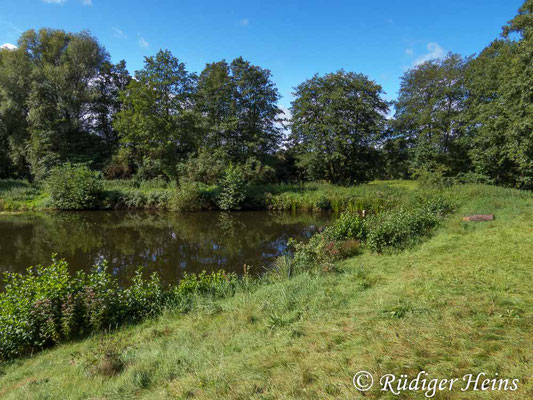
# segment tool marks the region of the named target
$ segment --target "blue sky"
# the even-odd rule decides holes
[[[321,74],[341,69],[364,73],[382,85],[389,99],[395,99],[398,90],[400,77],[408,68],[425,59],[444,55],[449,51],[470,55],[480,51],[500,34],[502,26],[515,15],[523,0],[307,0],[219,1],[211,0],[0,0],[0,43],[15,43],[21,32],[31,28],[49,27],[75,31],[89,29],[109,51],[114,61],[125,59],[131,72],[142,67],[143,56],[155,54],[160,48],[168,48],[193,71],[200,72],[206,63],[223,59],[230,60],[241,55],[252,62],[270,70],[282,96],[281,106],[290,106],[292,87],[317,73]]]

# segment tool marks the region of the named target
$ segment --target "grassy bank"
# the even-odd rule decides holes
[[[448,378],[480,373],[520,379],[518,392],[437,392],[435,398],[493,398],[528,399],[532,397],[533,303],[530,286],[533,273],[533,197],[528,193],[486,186],[457,186],[442,193],[455,200],[458,209],[428,241],[402,252],[379,254],[364,249],[362,254],[339,263],[330,272],[302,271],[288,279],[281,277],[248,287],[242,286],[230,298],[195,297],[187,314],[168,311],[158,318],[105,335],[101,335],[46,351],[32,358],[19,360],[1,367],[0,394],[3,398],[196,398],[202,399],[357,398],[361,395],[352,387],[351,378],[359,370],[371,371],[376,378],[386,373],[414,375],[424,369],[431,377]],[[496,221],[473,224],[461,221],[464,214],[496,213]],[[385,394],[375,387],[364,397],[383,398]],[[421,392],[404,394],[404,398],[425,398]]]
[[[380,209],[387,207],[398,201],[400,192],[406,196],[415,186],[414,182],[406,181],[378,181],[371,184],[354,187],[341,187],[323,183],[311,183],[296,185],[275,184],[269,185],[249,185],[244,190],[244,199],[239,208],[246,210],[255,210],[332,211],[339,212],[347,210]],[[217,200],[220,194],[220,188],[216,186],[198,185],[185,185],[181,188],[175,184],[159,180],[137,182],[133,180],[104,180],[103,189],[94,208],[99,209],[155,209],[185,211],[198,211],[220,209]],[[44,183],[40,185],[18,180],[0,180],[0,211],[20,211],[52,209],[49,191]]]

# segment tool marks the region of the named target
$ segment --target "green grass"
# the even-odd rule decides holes
[[[530,399],[533,395],[533,319],[533,296],[531,290],[533,258],[533,197],[530,193],[479,185],[467,185],[444,190],[458,205],[458,209],[431,238],[418,246],[400,253],[379,255],[368,252],[340,263],[335,273],[302,273],[289,280],[280,280],[241,290],[232,298],[220,300],[197,299],[193,311],[185,315],[168,312],[159,318],[106,335],[97,335],[87,340],[62,346],[0,367],[0,397],[8,399],[116,399],[133,398],[162,399],[173,398],[224,399],[425,398],[422,392],[409,392],[397,397],[381,392],[376,386],[363,397],[352,387],[351,378],[357,371],[368,370],[378,377],[386,373],[415,375],[423,369],[433,378],[451,378],[483,372],[520,380],[518,392],[436,392],[437,399]],[[461,221],[464,215],[491,212],[497,219],[487,223],[468,223]]]
[[[48,196],[41,188],[26,181],[8,179],[10,180],[0,180],[0,211],[25,211],[46,208],[46,203]]]

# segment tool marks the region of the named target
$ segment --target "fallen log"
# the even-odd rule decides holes
[[[476,215],[468,216],[463,218],[463,221],[490,221],[494,220],[494,214],[485,214],[487,215],[479,214],[481,215]]]

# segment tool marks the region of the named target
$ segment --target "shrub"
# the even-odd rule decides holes
[[[218,206],[223,210],[236,210],[240,209],[241,205],[245,198],[245,194],[246,184],[242,170],[239,166],[230,165],[226,170],[220,185],[221,191],[218,198]]]
[[[83,165],[75,165],[67,163],[52,169],[46,183],[48,189],[50,193],[50,205],[54,208],[65,210],[90,209],[96,207],[99,198],[103,190],[103,185],[100,173],[91,170],[87,167]]]
[[[108,164],[104,169],[104,174],[107,179],[124,179],[131,178],[133,174],[134,170],[134,165],[132,161],[131,151],[130,148],[125,147],[121,147],[117,152],[112,158]]]
[[[200,183],[192,182],[184,182],[175,193],[174,197],[171,202],[171,209],[178,211],[197,211],[213,209],[214,208],[213,191],[208,187]]]
[[[233,294],[238,284],[238,280],[235,274],[227,274],[222,271],[213,273],[188,274],[176,285],[164,291],[157,274],[153,274],[150,278],[144,280],[141,269],[137,271],[129,288],[122,288],[118,283],[117,278],[108,272],[106,264],[98,266],[90,273],[80,272],[73,276],[68,272],[68,264],[64,261],[53,258],[51,266],[40,266],[28,269],[27,274],[5,273],[5,291],[0,293],[0,360],[10,359],[34,352],[52,345],[98,332],[107,331],[127,323],[135,323],[146,317],[158,315],[165,307],[187,304],[193,297],[198,295],[222,297]]]
[[[371,225],[367,238],[367,243],[370,249],[377,252],[382,252],[388,248],[402,249],[418,241],[420,236],[426,234],[439,223],[439,216],[426,208],[421,208],[410,211],[402,210],[387,212],[374,217],[370,223]]]
[[[445,166],[439,166],[433,169],[421,168],[413,170],[413,177],[416,178],[421,186],[430,187],[447,187],[453,185],[453,179],[447,176],[448,170]]]
[[[343,212],[331,227],[326,228],[324,233],[329,239],[335,240],[356,239],[361,240],[365,238],[367,233],[367,228],[364,219],[357,213]]]
[[[224,172],[228,164],[227,157],[224,151],[216,150],[214,151],[201,151],[197,156],[189,158],[187,161],[179,165],[178,169],[181,180],[185,182],[198,182],[210,185],[216,184],[224,175]]]
[[[360,249],[360,242],[354,239],[342,240],[336,240],[329,237],[325,234],[317,234],[312,237],[308,243],[296,242],[292,241],[291,244],[294,249],[294,256],[293,271],[298,272],[304,269],[307,270],[317,267],[324,271],[328,271],[334,269],[335,263],[341,260],[354,255],[358,253]]]
[[[276,171],[270,166],[265,164],[258,160],[254,157],[251,157],[246,160],[246,162],[241,166],[244,179],[246,183],[255,185],[273,183],[276,179]]]

